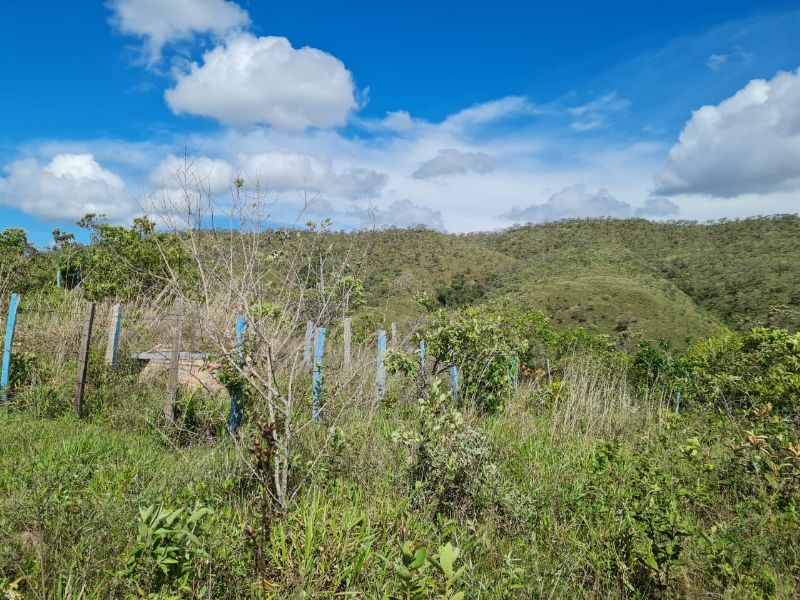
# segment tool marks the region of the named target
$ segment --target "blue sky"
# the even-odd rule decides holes
[[[0,227],[24,226],[38,244],[46,242],[53,227],[70,229],[83,212],[99,212],[120,223],[181,196],[176,172],[186,170],[191,184],[224,205],[233,177],[243,176],[250,190],[257,183],[267,191],[275,222],[292,222],[303,205],[302,190],[315,200],[305,211],[312,217],[331,216],[339,227],[424,224],[451,231],[497,229],[519,222],[586,216],[704,219],[799,211],[800,189],[800,10],[795,2],[469,2],[339,3],[208,0],[120,0],[76,3],[29,1],[4,4],[0,21],[0,211]]]

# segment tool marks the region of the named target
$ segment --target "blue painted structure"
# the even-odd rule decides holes
[[[459,398],[459,389],[458,370],[456,365],[451,365],[449,369],[450,378],[450,382],[452,391],[453,399],[456,400]]]
[[[241,423],[243,412],[243,384],[239,383],[231,389],[231,396],[228,426],[228,430],[232,432],[236,430]],[[243,367],[245,362],[245,354],[244,343],[247,326],[245,317],[239,316],[236,322],[236,362],[239,367]]]
[[[315,421],[320,422],[320,406],[322,398],[323,381],[322,372],[324,350],[326,335],[326,329],[322,327],[317,327],[314,339],[314,359],[312,377],[312,416]]]
[[[13,292],[10,299],[2,362],[2,370],[0,373],[0,396],[3,401],[7,400],[7,389],[9,381],[10,368],[12,349],[19,299],[19,295]]]

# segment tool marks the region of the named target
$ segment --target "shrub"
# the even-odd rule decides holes
[[[696,345],[687,351],[687,366],[692,375],[689,391],[696,400],[714,404],[723,399],[732,407],[746,410],[769,403],[779,413],[797,418],[800,408],[800,333],[792,334],[785,330],[755,329],[747,335],[728,332]]]
[[[418,400],[415,422],[399,427],[393,434],[394,441],[402,443],[408,451],[406,473],[417,504],[431,508],[435,512],[460,516],[475,515],[488,508],[494,509],[499,516],[510,516],[513,522],[524,509],[525,499],[501,478],[494,460],[494,452],[486,436],[466,422],[462,413],[452,407],[450,392],[441,392],[441,381],[433,381],[428,397]]]
[[[192,511],[181,508],[172,510],[152,505],[140,511],[140,519],[137,524],[137,539],[127,558],[124,569],[118,573],[125,578],[136,581],[137,592],[152,597],[163,598],[165,593],[174,597],[196,597],[204,595],[204,588],[200,590],[200,562],[208,556],[199,537],[204,518],[214,512],[209,508],[197,505]]]
[[[478,308],[467,307],[450,314],[440,310],[435,313],[430,324],[422,333],[429,355],[435,359],[434,374],[454,365],[459,368],[462,378],[459,390],[459,400],[472,403],[481,411],[492,412],[500,408],[513,391],[514,371],[517,367],[518,357],[528,349],[526,326],[537,313],[517,313],[511,310],[501,310],[493,305]]]

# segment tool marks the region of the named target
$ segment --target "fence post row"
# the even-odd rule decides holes
[[[123,313],[121,304],[114,304],[112,311],[109,325],[108,338],[105,359],[105,363],[111,367],[112,371],[116,369],[117,359],[121,329],[122,314]]]
[[[304,355],[304,364],[307,368],[311,363],[311,347],[314,328],[314,324],[312,321],[308,321],[307,324],[305,336]]]
[[[241,422],[243,414],[243,385],[240,378],[240,383],[237,383],[231,390],[230,410],[228,424],[228,430],[232,432],[238,428]],[[245,361],[245,336],[247,329],[247,323],[245,317],[239,316],[236,322],[235,332],[236,338],[236,354],[235,359],[236,363],[240,369],[244,367]]]
[[[351,322],[351,317],[345,317],[343,325],[343,368],[347,370],[351,367],[351,341],[352,337]]]
[[[76,381],[76,390],[74,408],[76,413],[79,418],[83,416],[83,409],[82,405],[84,396],[86,379],[88,367],[90,344],[95,312],[95,302],[87,302],[86,319],[81,343],[77,376]]]
[[[19,294],[12,293],[10,299],[6,329],[5,340],[2,361],[2,371],[0,374],[0,395],[3,402],[7,400],[7,387],[8,389],[11,362],[12,348],[16,322],[16,318],[19,301]]]
[[[384,360],[386,352],[386,330],[378,330],[377,345],[376,385],[378,400],[383,399],[385,395],[386,381],[386,374]]]
[[[179,379],[179,370],[180,350],[182,323],[182,305],[176,304],[171,311],[172,331],[172,344],[170,354],[170,367],[169,374],[168,391],[164,406],[164,414],[168,422],[172,422],[175,416],[174,407],[177,394]]]
[[[320,421],[320,407],[322,396],[322,390],[323,382],[322,371],[324,350],[326,334],[326,329],[323,327],[317,327],[314,339],[314,359],[312,377],[312,416],[315,421]]]

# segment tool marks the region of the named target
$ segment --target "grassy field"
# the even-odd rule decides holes
[[[620,374],[587,359],[564,367],[564,393],[554,395],[545,387],[525,383],[504,412],[486,417],[469,411],[450,420],[445,397],[418,406],[402,379],[392,380],[386,402],[373,411],[352,410],[337,422],[303,430],[295,446],[292,476],[294,494],[284,514],[270,515],[263,531],[262,488],[247,448],[258,434],[251,426],[232,439],[224,429],[225,405],[210,403],[197,411],[217,427],[178,433],[160,420],[164,381],[143,389],[135,373],[114,375],[87,397],[91,415],[81,422],[71,413],[68,389],[33,388],[17,395],[0,421],[0,535],[0,587],[8,598],[148,597],[269,598],[443,598],[462,590],[467,598],[606,597],[796,597],[800,583],[797,498],[785,498],[742,465],[735,448],[755,426],[752,418],[726,416],[699,407],[675,415],[669,398],[634,394]],[[417,584],[428,577],[431,590],[415,597],[398,569],[406,541],[437,554],[449,543],[460,551],[454,567],[464,571],[452,581],[432,567],[412,575]],[[141,510],[184,510],[168,524],[149,522]],[[423,460],[411,451],[408,434],[420,431],[429,455]],[[640,557],[655,556],[659,562],[650,567]]]
[[[0,285],[23,292],[8,391],[0,426],[0,598],[363,598],[380,600],[578,598],[796,598],[800,593],[800,336],[797,332],[798,218],[787,217],[707,225],[604,220],[560,223],[481,235],[452,236],[425,230],[366,232],[183,232],[175,234],[98,225],[88,247],[71,242],[41,253],[14,242]],[[211,353],[203,368],[220,385],[211,391],[182,386],[171,405],[166,371],[146,378],[130,354],[170,343],[174,326],[184,349]],[[312,416],[311,368],[302,361],[307,318],[328,329],[317,421]],[[87,299],[98,301],[82,419],[73,412],[77,359]],[[384,357],[389,377],[384,395],[376,383],[376,329],[399,323],[398,351]],[[115,372],[103,362],[111,305],[125,302],[119,365]],[[55,289],[49,278],[55,263],[82,276],[80,289]],[[353,366],[342,366],[342,318],[353,317]],[[228,431],[230,393],[243,400],[242,423]],[[233,322],[245,315],[248,334],[235,346]],[[425,372],[420,372],[416,338],[426,341]],[[459,374],[457,393],[450,392],[450,366]]]

